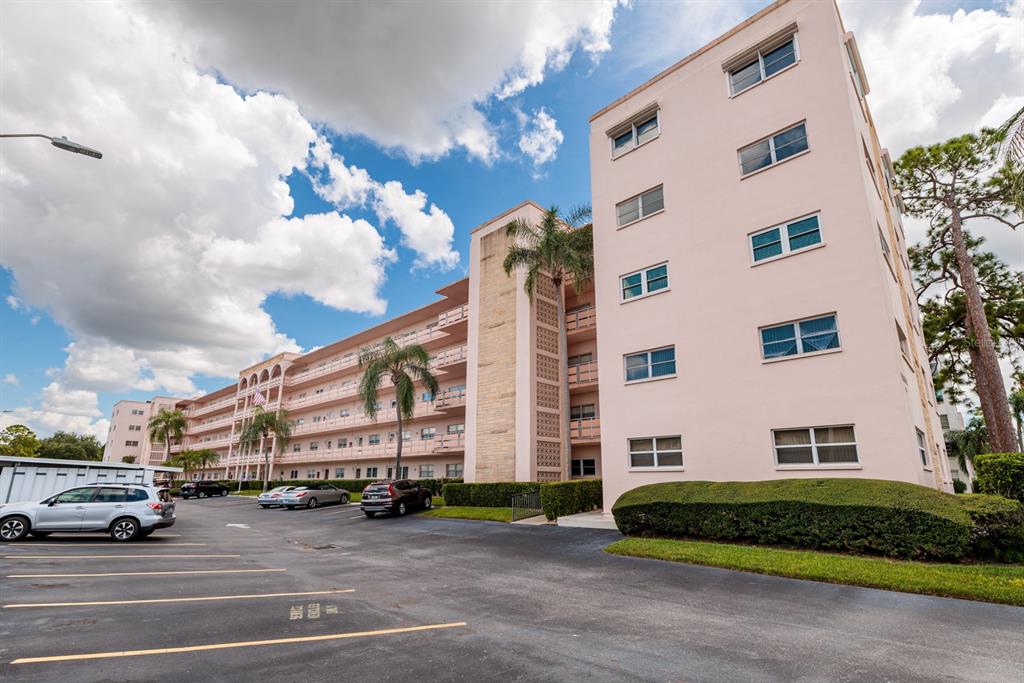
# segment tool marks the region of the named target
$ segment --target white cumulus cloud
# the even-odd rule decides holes
[[[427,208],[428,198],[422,191],[416,190],[411,194],[407,194],[399,181],[388,181],[378,188],[375,208],[380,220],[393,222],[400,230],[404,244],[418,253],[417,266],[435,266],[444,270],[453,268],[459,262],[459,253],[451,248],[454,226],[448,215],[433,203]]]
[[[17,386],[19,383],[19,379],[16,374],[12,373],[6,373],[3,378],[3,382],[10,385]]]
[[[556,159],[558,149],[564,140],[563,132],[558,129],[556,119],[549,114],[542,106],[534,115],[532,120],[520,137],[518,145],[521,151],[532,160],[535,168]]]

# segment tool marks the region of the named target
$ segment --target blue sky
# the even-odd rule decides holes
[[[390,126],[402,128],[401,112],[390,102],[372,102],[388,90],[398,91],[417,85],[388,80],[401,78],[408,70],[385,72],[374,92],[340,87],[333,93],[331,78],[319,78],[320,65],[296,61],[291,71],[272,63],[264,69],[244,44],[259,41],[229,14],[200,16],[204,31],[226,26],[221,54],[180,42],[189,84],[190,74],[216,73],[220,84],[231,84],[238,96],[263,91],[276,95],[270,126],[252,106],[252,138],[241,137],[237,166],[217,166],[238,151],[222,135],[250,125],[241,100],[211,91],[209,102],[160,101],[154,85],[124,77],[124,82],[103,80],[110,77],[95,48],[72,40],[54,43],[53,63],[76,64],[73,75],[95,91],[66,101],[83,103],[74,117],[56,95],[34,108],[37,99],[51,97],[27,86],[17,67],[4,66],[4,86],[12,95],[0,107],[5,120],[67,133],[106,151],[107,159],[73,164],[49,148],[33,147],[34,158],[5,144],[0,158],[12,170],[0,200],[19,199],[12,216],[2,219],[5,241],[14,245],[0,251],[0,407],[43,432],[61,427],[103,432],[112,404],[121,398],[145,399],[190,384],[197,390],[209,391],[231,381],[202,369],[230,367],[235,357],[226,349],[267,354],[282,338],[304,349],[329,343],[434,299],[434,290],[465,275],[469,230],[526,198],[566,208],[589,200],[588,116],[766,4],[763,2],[638,3],[616,8],[597,37],[575,23],[579,12],[546,20],[567,22],[579,39],[566,45],[542,31],[523,40],[549,41],[547,59],[538,70],[516,43],[515,26],[497,35],[512,58],[479,68],[459,67],[472,92],[459,93],[458,86],[445,83],[467,106],[446,111],[444,102],[423,103],[442,113],[427,129],[451,132],[450,120],[470,112],[492,137],[493,155],[483,160],[477,147],[450,141],[443,150],[420,154],[429,134],[382,131],[375,121],[386,111]],[[394,221],[383,220],[374,201],[344,205],[327,201],[314,187],[300,157],[296,169],[284,175],[296,219],[326,213],[364,220],[382,236],[384,244],[366,258],[378,259],[376,296],[388,302],[385,314],[358,312],[362,303],[339,303],[321,282],[297,284],[284,294],[294,274],[310,269],[363,272],[355,252],[340,250],[334,259],[298,261],[295,270],[273,276],[259,259],[241,268],[246,297],[236,327],[257,331],[207,349],[201,333],[170,339],[163,348],[159,326],[162,317],[153,313],[194,283],[167,264],[173,257],[202,258],[225,240],[249,240],[262,224],[247,224],[246,207],[240,207],[233,222],[206,230],[219,205],[197,218],[172,206],[168,213],[149,213],[147,197],[156,205],[169,196],[174,181],[182,173],[192,174],[175,200],[181,206],[218,199],[192,197],[194,188],[238,179],[236,189],[224,192],[224,205],[234,201],[233,194],[253,192],[254,204],[272,203],[260,183],[268,183],[266,173],[248,182],[241,176],[295,143],[278,130],[311,126],[330,143],[332,154],[363,170],[375,183],[400,182],[405,193],[422,192],[455,226],[450,248],[463,256],[454,267],[416,266],[424,251],[408,247],[405,231]],[[994,36],[1011,36],[1021,6],[973,1],[841,3],[845,21],[858,35],[873,90],[870,100],[884,142],[896,151],[960,132],[944,121],[971,126],[1009,111],[1024,99],[1012,79],[985,79],[1015,58]],[[96,95],[116,92],[123,102],[137,102],[140,113],[129,120],[155,129],[165,118],[186,119],[191,128],[214,122],[209,148],[190,150],[180,144],[108,181],[104,189],[63,204],[89,179],[81,175],[117,169],[118,158],[139,154],[142,143],[128,151],[90,110]],[[139,54],[114,55],[125,60],[180,66],[177,41],[197,18],[191,10],[145,10],[130,3],[121,12],[136,12],[151,23],[137,39]],[[562,135],[555,157],[538,164],[516,144],[542,110],[554,119]],[[150,230],[144,250],[124,242],[124,262],[105,261],[87,245],[107,237],[107,225],[88,219],[94,213],[134,234]],[[6,17],[11,54],[17,54],[18,23],[46,20],[44,8]],[[115,9],[79,5],[71,13],[79,22],[116,23]],[[929,78],[947,79],[978,97],[965,98],[930,92]],[[510,74],[531,73],[530,82],[506,98],[496,93],[511,81]],[[339,66],[348,68],[343,38],[321,47]],[[438,55],[438,66],[470,63],[482,54]],[[159,268],[169,292],[157,292],[145,274]],[[894,73],[896,65],[913,58],[922,75]],[[25,43],[26,57],[41,58],[47,46]],[[59,35],[77,30],[74,18],[54,24]],[[54,235],[31,241],[24,232],[50,227]],[[174,305],[174,319],[190,323],[188,305]],[[381,47],[380,61],[393,57],[400,41]],[[373,64],[373,52],[350,56],[353,64]],[[111,182],[128,186],[122,200],[112,197]],[[118,318],[121,291],[126,292],[125,310],[138,312]],[[143,185],[148,172],[167,180],[156,185]],[[147,260],[166,246],[169,255],[152,263]],[[51,214],[67,211],[59,224],[47,223]],[[192,370],[174,358],[197,357]],[[389,262],[381,254],[395,248],[398,260]],[[932,65],[923,51],[941,49]],[[147,104],[155,109],[147,123],[141,112]],[[116,277],[122,290],[102,291]],[[557,52],[570,58],[565,65],[549,55]],[[22,201],[30,184],[35,203]],[[72,343],[89,361],[66,350]],[[289,51],[280,53],[282,63],[291,60]],[[358,100],[369,99],[373,106],[360,107]],[[230,281],[223,297],[233,299]],[[197,234],[205,247],[193,249]],[[71,248],[82,237],[82,252]],[[479,18],[484,33],[489,19]]]

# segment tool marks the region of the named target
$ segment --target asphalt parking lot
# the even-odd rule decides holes
[[[244,680],[519,681],[973,680],[1018,681],[1024,677],[1024,609],[831,585],[606,555],[600,549],[617,536],[615,532],[425,518],[367,519],[353,506],[300,510],[260,510],[251,499],[232,498],[178,501],[178,524],[139,543],[114,544],[104,535],[57,536],[0,546],[0,681]]]

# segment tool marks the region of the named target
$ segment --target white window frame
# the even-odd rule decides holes
[[[446,466],[446,478],[459,478],[463,476],[464,472],[464,465],[461,463],[447,463]],[[451,468],[455,468],[455,474],[451,474]]]
[[[925,434],[921,429],[915,427],[915,432],[919,457],[921,461],[923,469],[930,472],[932,469],[931,463],[928,455]]]
[[[666,292],[671,291],[671,279],[668,267],[668,261],[664,261],[620,276],[619,289],[621,303],[627,303]],[[666,266],[666,286],[652,292],[648,290],[648,281],[647,272],[663,266]],[[639,274],[641,278],[642,293],[631,297],[625,297],[625,291],[626,287],[624,283],[625,279]]]
[[[855,425],[849,422],[848,424],[824,425],[772,429],[770,433],[771,444],[775,468],[779,470],[810,469],[862,469],[857,441]],[[820,463],[818,452],[818,445],[815,439],[815,429],[843,428],[848,427],[854,431],[854,442],[841,442],[821,444],[823,446],[854,446],[857,458],[856,462],[842,463]],[[786,449],[806,448],[811,447],[813,463],[798,463],[780,464],[778,460],[778,448]],[[799,430],[808,430],[811,443],[789,446],[778,446],[775,441],[775,433],[779,431],[796,431]]]
[[[683,457],[682,440],[681,435],[662,435],[649,437],[645,436],[627,438],[627,446],[628,470],[634,472],[659,471],[683,471],[685,464]],[[648,439],[652,440],[652,451],[635,451],[638,453],[652,453],[654,457],[654,466],[637,466],[633,465],[632,456],[634,452],[632,448],[632,442],[636,440],[645,440]],[[682,465],[659,465],[659,453],[679,453]],[[680,449],[659,451],[657,443],[659,439],[680,439]]]
[[[434,464],[420,464],[418,472],[419,478],[434,478]],[[429,472],[425,473],[425,468],[429,468]]]
[[[378,478],[378,467],[374,466],[367,466],[366,469],[366,479],[374,479]]]
[[[421,440],[430,440],[435,439],[437,435],[436,431],[436,427],[426,427],[421,430],[421,435],[420,433]]]
[[[747,235],[747,244],[752,266],[756,266],[775,261],[791,255],[801,253],[823,247],[826,245],[822,228],[821,211],[815,211],[770,227],[758,230]],[[788,230],[789,226],[812,217],[817,219],[820,242],[793,250],[790,246]],[[759,260],[755,259],[755,248],[753,244],[753,238],[774,230],[779,230],[783,252],[777,255]]]
[[[616,203],[616,217],[617,229],[622,229],[635,224],[643,220],[661,213],[665,212],[665,206],[664,183],[656,185]],[[638,203],[638,217],[626,223],[618,225],[618,210],[620,206],[635,199]],[[662,208],[646,214],[644,210],[643,196],[661,188],[662,192]]]
[[[763,325],[757,328],[757,339],[762,363],[772,363],[839,352],[843,350],[843,339],[840,329],[837,311],[825,313],[804,317],[799,319]],[[838,344],[835,348],[813,351],[804,351],[799,327],[800,323],[827,317],[835,317],[835,331],[838,338]],[[795,354],[767,358],[764,354],[764,344],[762,330],[793,324],[798,350]]]
[[[646,110],[631,118],[628,123],[614,128],[608,134],[610,149],[610,159],[615,160],[634,150],[659,138],[661,130],[660,107],[650,110]],[[638,142],[637,126],[650,120],[653,116],[656,120],[655,134],[642,142]],[[631,142],[616,151],[615,139],[621,136],[627,132],[631,132]]]
[[[807,121],[804,119],[743,146],[737,150],[737,161],[741,174],[741,180],[752,176],[809,153],[811,149],[809,140],[810,136],[807,126]],[[774,138],[803,124],[805,131],[806,148],[779,161],[776,152]],[[767,165],[749,172],[743,172],[742,151],[768,140],[771,163]]]
[[[751,54],[756,52],[756,60],[759,64],[760,78],[757,82],[753,83],[738,91],[733,90],[732,75],[733,73],[752,64],[754,60],[754,54],[739,65],[725,70],[726,86],[730,98],[734,98],[791,69],[798,65],[801,60],[801,53],[799,44],[798,31],[794,31],[785,37],[770,40],[757,47],[750,50]],[[791,39],[794,47],[794,62],[789,65],[770,75],[766,76],[764,66],[763,54],[779,48]]]
[[[623,376],[625,384],[629,385],[666,379],[675,378],[678,374],[678,357],[673,353],[673,361],[676,365],[676,371],[670,374],[654,376],[653,377],[651,355],[655,352],[672,348],[675,352],[675,344],[670,344],[662,346],[623,354]],[[632,380],[628,379],[627,359],[633,356],[637,356],[643,354],[647,354],[647,360],[648,376]]]

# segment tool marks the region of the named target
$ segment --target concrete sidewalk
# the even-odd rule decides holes
[[[618,530],[611,512],[607,513],[602,510],[596,510],[560,517],[557,520],[557,525],[565,527]]]

